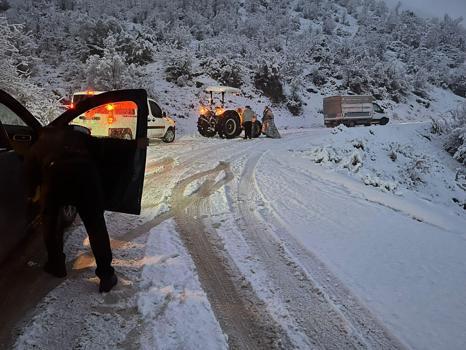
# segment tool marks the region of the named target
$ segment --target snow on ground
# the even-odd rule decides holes
[[[153,229],[146,245],[145,260],[141,280],[141,291],[138,298],[138,308],[144,319],[148,335],[141,340],[141,349],[227,349],[226,340],[218,323],[212,311],[207,297],[198,280],[194,264],[179,237],[172,221],[168,221]]]
[[[141,218],[109,213],[107,219],[113,239],[115,263],[121,281],[115,291],[105,295],[97,294],[97,281],[84,258],[76,261],[75,266],[81,270],[50,293],[37,308],[15,344],[18,349],[44,349],[65,347],[94,349],[137,347],[146,349],[197,348],[215,349],[227,347],[227,338],[220,327],[199,281],[195,267],[172,220],[171,205],[173,188],[185,177],[214,168],[221,161],[228,161],[235,179],[216,191],[208,200],[209,211],[202,220],[218,233],[223,247],[232,258],[243,276],[245,286],[250,285],[271,315],[285,329],[297,348],[308,348],[309,341],[288,312],[281,293],[269,280],[261,260],[256,258],[247,231],[252,228],[241,222],[241,210],[253,210],[259,220],[255,230],[265,227],[273,239],[279,239],[285,250],[292,238],[298,242],[304,254],[291,255],[292,263],[301,266],[307,252],[315,256],[402,342],[412,349],[465,349],[464,326],[466,322],[466,262],[463,255],[466,250],[466,213],[453,199],[465,203],[466,193],[455,184],[455,171],[458,166],[429,133],[429,124],[413,123],[371,127],[282,130],[282,140],[258,139],[253,141],[206,139],[187,133],[171,145],[153,143],[149,153],[143,203],[144,211]],[[88,250],[84,230],[79,226],[70,234],[67,244],[67,254],[70,260]],[[254,169],[250,169],[257,191],[247,203],[238,187],[252,157],[257,159]],[[183,193],[185,197],[193,196],[203,185],[205,178],[192,181]],[[136,231],[130,241],[124,241],[124,231]],[[215,178],[215,183],[225,177],[222,170]],[[307,271],[311,280],[313,271]]]
[[[48,295],[36,308],[34,317],[29,322],[15,344],[15,349],[125,349],[130,348],[153,349],[227,349],[226,339],[211,309],[205,293],[199,283],[194,265],[188,253],[182,244],[172,221],[168,220],[158,226],[149,233],[116,248],[113,240],[114,264],[119,277],[119,284],[110,294],[97,294],[98,279],[93,275],[94,266],[79,275],[65,281]],[[69,258],[75,256],[71,250],[79,246],[88,247],[87,237],[82,244],[76,244],[76,240],[83,239],[83,230],[79,227],[70,236],[67,246],[67,254]],[[88,266],[81,266],[78,259],[74,267],[84,268]],[[118,220],[121,228],[126,222]]]
[[[451,159],[433,140],[434,136],[430,134],[430,123],[406,125],[392,125],[385,128],[378,127],[362,128],[347,128],[343,126],[334,129],[332,135],[320,142],[321,146],[308,148],[309,146],[293,148],[290,155],[299,159],[305,158],[328,169],[336,169],[339,173],[349,175],[365,184],[379,189],[384,192],[392,192],[397,197],[415,198],[430,203],[440,204],[445,207],[444,211],[454,210],[458,215],[464,215],[464,210],[459,206],[451,206],[455,202],[465,202],[466,195],[460,187],[455,185],[456,168],[461,165]]]
[[[310,131],[308,142],[289,142],[286,150],[273,148],[273,156],[264,157],[256,170],[259,186],[270,211],[283,223],[289,233],[298,239],[303,246],[314,253],[404,342],[414,349],[463,349],[466,344],[464,329],[466,322],[466,289],[464,252],[466,248],[466,212],[451,200],[456,196],[465,199],[465,193],[455,186],[454,165],[447,154],[422,136],[427,133],[425,124],[347,129],[335,129],[335,135]],[[410,174],[412,161],[423,161],[426,174],[420,174],[422,181],[413,183]]]

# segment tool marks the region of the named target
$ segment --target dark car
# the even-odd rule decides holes
[[[7,93],[0,89],[0,259],[1,263],[13,249],[34,230],[39,208],[27,199],[26,182],[24,167],[24,157],[37,139],[39,133],[47,127],[70,128],[75,132],[83,132],[91,135],[96,146],[94,151],[104,183],[106,210],[135,214],[140,214],[147,144],[147,121],[148,113],[146,90],[124,90],[107,92],[86,100],[61,115],[48,125],[44,126],[20,103]],[[101,127],[96,131],[74,124],[74,120],[91,115],[97,110],[102,109],[112,110],[120,103],[126,106],[130,103],[137,112],[127,116],[129,122],[134,124],[135,136],[131,139],[114,140],[111,131],[111,121],[108,122],[108,133],[103,132]],[[65,207],[62,214],[65,220],[69,223],[74,220],[76,213],[73,207]]]

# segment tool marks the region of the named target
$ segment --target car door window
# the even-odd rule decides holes
[[[160,107],[153,101],[149,101],[150,108],[152,116],[156,118],[162,118],[162,111]]]
[[[19,116],[8,107],[2,103],[0,103],[0,121],[1,121],[3,125],[22,126],[27,126],[25,122],[22,120],[20,116]]]
[[[138,108],[136,103],[132,101],[117,101],[119,102],[106,103],[86,111],[82,114],[72,120],[70,124],[86,128],[92,136],[103,138],[114,138],[132,140],[136,138]]]
[[[11,143],[10,143],[8,135],[0,120],[0,152],[2,152],[11,149]]]
[[[20,113],[14,110],[4,103],[0,103],[0,120],[2,127],[0,138],[0,148],[4,150],[12,148],[20,154],[24,155],[32,144],[35,138],[35,132],[33,128],[27,124]]]

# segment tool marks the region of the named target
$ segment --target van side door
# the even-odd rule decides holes
[[[163,118],[163,114],[161,109],[155,101],[149,99],[148,102],[150,107],[151,115],[148,126],[149,134],[149,138],[162,138],[165,133],[165,122]]]

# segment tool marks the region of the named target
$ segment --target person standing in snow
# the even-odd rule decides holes
[[[267,137],[274,138],[281,138],[281,136],[276,127],[274,121],[274,116],[272,111],[270,107],[266,106],[263,112],[262,125],[262,131]]]
[[[245,131],[245,134],[244,139],[248,139],[246,138],[252,139],[252,128],[253,118],[255,117],[255,113],[252,110],[250,106],[246,106],[243,113],[243,127]]]
[[[100,278],[99,292],[109,292],[118,282],[112,265],[112,254],[109,237],[104,216],[104,190],[97,162],[92,155],[92,150],[94,146],[91,136],[69,128],[63,129],[49,127],[42,130],[36,142],[31,147],[25,158],[25,167],[31,201],[39,202],[43,236],[49,257],[43,269],[48,273],[56,277],[62,278],[67,275],[63,242],[64,228],[59,215],[61,208],[66,205],[72,205],[76,207],[88,234],[91,247],[97,266],[95,273]]]

